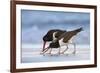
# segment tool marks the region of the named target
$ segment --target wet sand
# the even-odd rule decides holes
[[[63,54],[59,55],[60,54],[56,54],[58,53],[58,49],[53,49],[52,51],[52,55],[50,54],[48,54],[48,52],[44,55],[40,54],[41,50],[41,48],[34,49],[32,48],[22,48],[22,61],[20,62],[24,63],[28,63],[43,62],[50,62],[65,61],[72,61],[85,60],[89,60],[90,58],[90,49],[84,48],[76,48],[76,54],[72,54],[73,50],[74,49],[70,49]]]

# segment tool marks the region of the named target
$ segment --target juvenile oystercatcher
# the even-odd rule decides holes
[[[55,36],[57,38],[60,36],[62,36],[60,35],[66,32],[65,30],[55,29],[51,29],[53,30],[49,30],[45,36],[43,38],[43,48],[42,53],[45,49],[46,42],[50,42],[51,40],[51,43],[54,39],[54,35],[53,37],[54,32],[57,32]]]
[[[63,46],[67,46],[67,48],[61,53],[63,53],[68,50],[68,44],[73,44],[74,46],[74,53],[73,51],[74,55],[76,51],[75,47],[75,43],[72,42],[74,41],[72,41],[75,36],[84,29],[82,28],[81,28],[71,31],[67,31],[66,33],[66,31],[58,37],[56,39],[56,34],[59,32],[57,31],[53,33],[53,37],[54,41],[53,39],[52,41],[49,45],[45,50],[44,53],[49,49],[51,49],[50,52],[51,53],[52,48],[59,48],[59,52],[58,52],[60,55],[60,47]],[[54,40],[54,38],[55,38],[55,39]]]

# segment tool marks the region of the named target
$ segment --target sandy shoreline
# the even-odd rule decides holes
[[[59,50],[55,49],[53,50],[52,53],[53,55],[52,56],[48,54],[44,54],[46,55],[44,56],[40,54],[41,50],[41,48],[37,49],[27,48],[23,48],[22,51],[22,63],[26,63],[37,62],[46,62],[59,61],[73,61],[82,60],[86,60],[90,59],[90,49],[84,48],[85,49],[81,48],[77,48],[76,50],[76,54],[74,55],[72,54],[73,50],[71,49],[70,49],[66,52],[64,52],[66,53],[62,55],[58,55],[57,52]]]

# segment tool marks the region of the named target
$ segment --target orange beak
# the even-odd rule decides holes
[[[43,52],[45,49],[46,41],[45,43],[44,41],[43,46]]]

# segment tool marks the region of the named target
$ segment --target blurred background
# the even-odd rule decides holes
[[[83,31],[78,34],[75,40],[76,43],[78,44],[82,44],[89,45],[90,43],[90,15],[89,13],[71,12],[64,12],[58,11],[60,12],[56,11],[58,12],[54,11],[48,11],[32,10],[21,10],[21,19],[22,23],[21,21],[22,28],[21,26],[22,30],[22,43],[25,44],[38,44],[42,43],[42,39],[44,35],[49,31],[47,30],[55,29],[59,29],[63,30],[70,31],[77,29],[81,27],[83,27]]]

